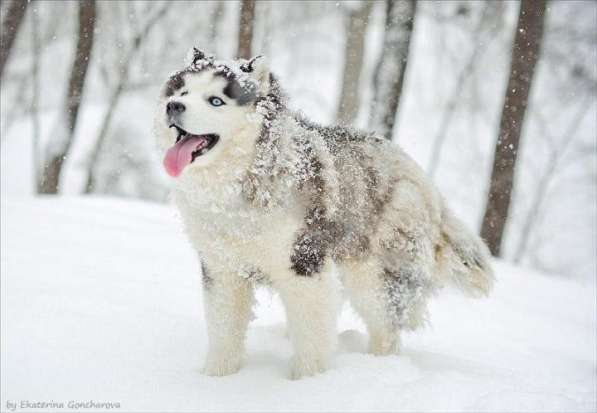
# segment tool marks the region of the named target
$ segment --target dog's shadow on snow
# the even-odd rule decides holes
[[[248,341],[249,347],[247,363],[254,368],[266,370],[274,370],[282,375],[286,374],[288,361],[292,355],[292,348],[285,323],[278,323],[273,325],[253,327],[253,334],[249,333]],[[424,350],[419,350],[406,347],[397,355],[387,357],[393,357],[397,360],[410,364],[418,370],[432,372],[456,372],[464,374],[483,376],[490,374],[491,369],[484,365],[473,361],[447,354]],[[337,355],[362,355],[366,357],[377,357],[367,353],[368,339],[367,335],[357,330],[348,329],[339,333],[338,338]]]
[[[441,373],[456,373],[464,375],[472,375],[480,377],[495,376],[495,366],[491,366],[468,359],[459,357],[449,354],[413,348],[405,346],[398,355],[386,357],[395,357],[403,363],[408,363],[422,372]],[[367,335],[355,330],[348,330],[340,333],[338,343],[338,354],[346,353],[350,354],[359,353],[363,354],[369,357],[377,357],[370,355],[367,351],[368,340]],[[508,369],[503,369],[502,373],[504,377],[508,377],[510,373]]]
[[[248,333],[247,342],[247,359],[244,365],[250,365],[254,368],[261,369],[270,370],[274,369],[280,372],[286,372],[288,361],[292,354],[292,350],[285,324],[283,322],[270,325],[264,325],[252,326]]]
[[[338,339],[338,353],[367,353],[367,345],[368,339],[366,335],[359,331],[355,330],[345,330],[339,334]]]
[[[492,371],[491,369],[484,365],[473,361],[448,354],[444,354],[430,351],[420,350],[405,347],[395,356],[388,357],[397,357],[409,362],[423,371],[431,371],[438,372],[455,371],[468,374],[475,374],[482,375]],[[367,352],[368,336],[356,330],[347,330],[340,333],[338,340],[338,353],[360,353],[372,356]]]
[[[415,365],[422,370],[437,373],[455,372],[465,375],[488,376],[495,376],[495,369],[484,364],[467,359],[453,356],[453,355],[421,350],[415,350],[406,348],[402,351],[400,355],[406,357]],[[507,376],[508,372],[504,370],[504,374]]]
[[[248,350],[246,364],[258,369],[276,370],[283,374],[287,374],[288,361],[292,356],[292,349],[287,328],[284,322],[270,325],[253,326],[249,331],[247,343]],[[356,330],[348,330],[340,333],[338,337],[338,343],[337,354],[343,354],[348,353],[367,354],[367,336]]]

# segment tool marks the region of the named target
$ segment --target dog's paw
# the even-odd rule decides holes
[[[368,352],[373,355],[377,356],[381,356],[394,355],[400,353],[400,340],[398,336],[388,335],[390,336],[386,336],[378,337],[372,336],[369,341]]]
[[[239,371],[242,365],[242,357],[238,356],[225,356],[227,357],[220,356],[216,357],[212,356],[208,356],[204,366],[202,370],[202,374],[209,376],[224,376],[233,374]]]
[[[327,357],[295,357],[291,360],[290,371],[290,379],[295,380],[321,373],[327,370],[328,366],[328,361]]]

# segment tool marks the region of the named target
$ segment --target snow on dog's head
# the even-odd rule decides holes
[[[187,67],[170,76],[163,88],[160,98],[156,116],[156,132],[160,149],[164,152],[164,167],[169,175],[175,177],[190,169],[203,167],[227,155],[249,151],[257,138],[262,119],[257,110],[257,103],[269,90],[269,71],[264,59],[259,56],[249,60],[220,61],[193,47]]]

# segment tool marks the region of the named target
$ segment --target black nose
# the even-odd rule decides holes
[[[174,101],[172,101],[167,104],[167,109],[166,111],[168,115],[175,115],[184,112],[186,108],[182,103]]]

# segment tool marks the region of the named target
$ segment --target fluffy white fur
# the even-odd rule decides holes
[[[292,179],[281,178],[273,181],[272,202],[266,208],[247,201],[243,194],[243,180],[255,160],[257,142],[265,122],[263,112],[256,104],[240,105],[222,93],[228,81],[209,68],[184,75],[184,85],[171,95],[160,99],[155,126],[160,151],[164,152],[175,143],[176,130],[169,128],[171,121],[166,115],[166,104],[176,99],[187,107],[178,125],[193,134],[219,134],[220,140],[214,148],[191,163],[175,181],[173,198],[181,213],[187,234],[205,266],[205,309],[209,347],[203,372],[209,375],[226,375],[238,371],[243,361],[245,333],[250,320],[254,286],[257,282],[278,291],[286,309],[290,338],[295,350],[290,376],[298,378],[324,371],[328,367],[336,342],[336,311],[338,307],[338,287],[332,275],[333,259],[327,255],[320,271],[310,276],[299,276],[292,268],[291,260],[298,232],[303,228],[308,201],[300,192]],[[369,352],[378,355],[394,354],[400,349],[400,329],[413,329],[425,323],[425,304],[434,287],[450,280],[472,295],[487,294],[493,281],[487,262],[487,252],[481,242],[447,211],[439,195],[415,163],[396,146],[388,145],[382,151],[366,148],[362,150],[389,173],[399,178],[371,236],[367,254],[352,256],[348,254],[336,262],[340,278],[350,302],[366,323],[370,336]],[[337,195],[340,181],[350,173],[349,166],[342,170],[335,167],[334,157],[324,150],[324,138],[315,131],[305,132],[293,115],[285,111],[278,116],[275,127],[281,130],[279,146],[287,165],[294,165],[293,130],[305,133],[322,163],[328,200]],[[380,275],[388,268],[415,268],[421,288],[415,294],[405,290],[409,286]],[[265,63],[257,61],[248,81],[255,81],[261,95],[268,92],[268,71]],[[367,195],[355,180],[355,209],[359,208],[359,199]],[[211,96],[220,97],[227,104],[214,108],[206,100]],[[338,207],[327,201],[327,212],[333,215]],[[228,62],[227,65],[237,67],[241,62]],[[400,317],[392,315],[393,308],[400,313]]]

